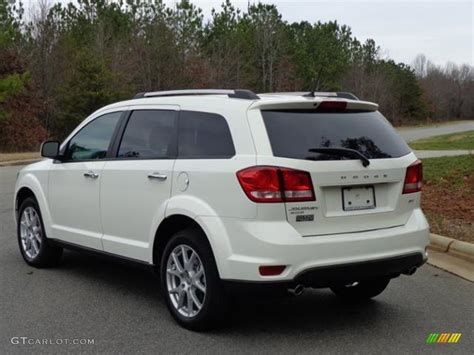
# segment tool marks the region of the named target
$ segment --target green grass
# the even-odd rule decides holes
[[[423,159],[423,169],[424,181],[434,185],[438,185],[448,183],[452,185],[458,186],[462,185],[465,180],[473,175],[474,175],[474,155],[465,155],[463,156],[444,157],[434,158],[429,158]]]
[[[409,144],[413,149],[418,150],[455,150],[457,149],[464,150],[474,149],[474,130],[444,135],[436,136],[428,138],[417,140]]]
[[[0,151],[0,162],[14,161],[19,160],[27,160],[38,159],[40,158],[40,154],[39,152],[35,152],[15,153],[1,153]]]

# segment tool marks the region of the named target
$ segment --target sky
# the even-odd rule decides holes
[[[398,62],[411,63],[417,54],[424,53],[434,64],[443,65],[450,61],[458,64],[466,63],[474,66],[474,0],[316,0],[261,0],[262,3],[274,3],[282,15],[283,19],[289,22],[307,21],[313,23],[319,21],[325,22],[335,20],[339,23],[350,26],[354,35],[361,41],[371,38],[382,48],[381,53],[383,57],[389,57]],[[220,8],[221,0],[190,0],[196,5],[202,9],[206,19],[210,18],[212,8]],[[244,11],[248,5],[248,0],[232,0],[233,4]],[[35,3],[35,0],[23,0],[27,6]],[[173,0],[164,0],[165,4],[172,5],[177,1]],[[58,0],[64,3],[69,0]]]

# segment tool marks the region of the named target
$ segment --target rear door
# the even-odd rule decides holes
[[[310,173],[316,196],[316,201],[285,203],[285,211],[288,220],[303,236],[355,232],[398,226],[406,223],[416,203],[413,197],[402,196],[402,190],[407,167],[416,160],[406,143],[401,139],[388,122],[379,112],[319,112],[312,110],[265,110],[261,112],[271,148],[273,157],[259,156],[258,165],[274,165],[306,171]],[[347,154],[347,149],[358,152],[363,156]],[[364,166],[367,158],[369,165]]]
[[[121,139],[116,143],[114,159],[107,161],[103,169],[100,201],[104,234],[103,239],[104,250],[111,253],[139,260],[147,260],[150,240],[150,236],[154,233],[153,226],[158,220],[164,217],[165,208],[171,192],[172,172],[176,156],[177,120],[178,106],[154,106],[149,108],[131,111],[122,132]]]

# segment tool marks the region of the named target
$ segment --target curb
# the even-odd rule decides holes
[[[474,282],[474,244],[434,234],[430,234],[429,239],[430,243],[428,246],[428,264],[449,272],[469,281]]]
[[[470,259],[473,259],[474,263],[474,244],[462,241],[456,240],[455,239],[431,233],[429,237],[430,247],[438,251],[452,254],[456,254],[459,256]]]

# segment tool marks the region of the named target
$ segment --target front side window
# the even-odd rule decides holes
[[[118,158],[156,159],[162,159],[176,157],[176,112],[163,110],[138,110],[133,111],[128,122],[121,141],[118,153]]]
[[[201,112],[187,111],[181,111],[179,123],[179,136],[178,140],[179,144],[178,157],[184,159],[194,159],[198,158],[205,159],[210,159],[229,158],[235,155],[235,151],[229,127],[224,117],[217,114]]]
[[[106,157],[109,145],[116,126],[121,116],[122,112],[115,112],[103,115],[95,119],[89,123],[83,128],[69,141],[67,150],[66,151],[66,158],[71,161],[92,160],[103,159]]]

